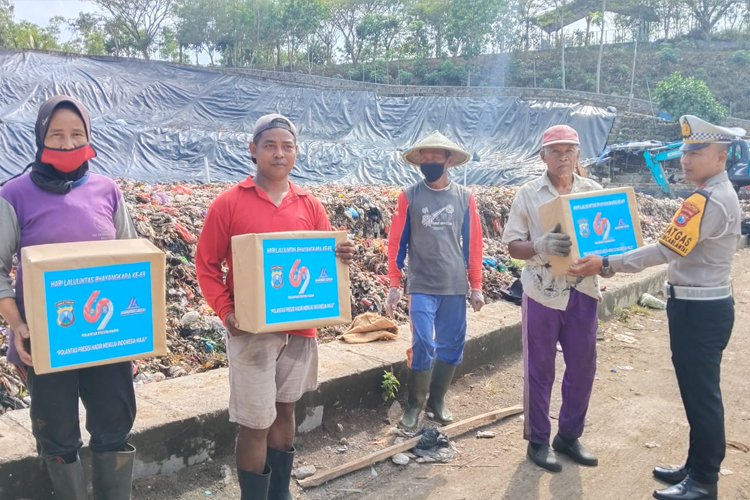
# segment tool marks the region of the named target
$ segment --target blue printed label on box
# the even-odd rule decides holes
[[[150,262],[134,263],[59,271],[44,272],[45,292],[51,369],[104,361],[115,358],[149,353],[154,349],[151,270]]]
[[[334,238],[305,238],[301,239],[263,239],[263,266],[265,281],[265,311],[267,324],[274,324],[336,317],[340,315],[338,283]]]
[[[603,256],[623,253],[638,247],[627,193],[622,192],[581,198],[570,199],[569,204],[575,229],[575,236],[581,258],[593,254]]]

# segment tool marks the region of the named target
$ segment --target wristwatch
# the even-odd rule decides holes
[[[602,262],[602,267],[599,274],[603,277],[608,277],[614,274],[609,264],[609,260],[608,256],[604,256]]]

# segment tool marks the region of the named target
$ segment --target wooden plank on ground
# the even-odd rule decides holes
[[[416,437],[403,442],[333,468],[320,475],[311,477],[297,482],[303,488],[315,487],[347,474],[387,459],[397,454],[412,449],[419,441],[420,437]],[[518,405],[511,407],[497,410],[456,422],[440,429],[450,438],[455,437],[510,416],[523,412],[523,407]]]

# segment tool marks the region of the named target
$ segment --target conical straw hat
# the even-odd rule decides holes
[[[467,152],[462,149],[455,143],[447,138],[439,132],[436,131],[412,147],[406,150],[402,156],[404,161],[414,166],[420,166],[419,150],[424,149],[442,149],[450,151],[455,159],[453,166],[458,166],[468,162],[471,157]]]

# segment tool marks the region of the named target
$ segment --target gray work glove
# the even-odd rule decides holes
[[[398,305],[402,297],[402,293],[399,287],[391,287],[389,290],[385,306],[388,317],[393,318],[394,316],[394,312]]]
[[[478,289],[471,289],[469,300],[472,307],[475,312],[479,312],[485,304],[485,300],[482,291]]]
[[[545,233],[534,241],[533,250],[538,254],[553,255],[563,257],[569,256],[571,250],[572,244],[570,236],[561,233],[561,225],[558,223],[552,230]]]

